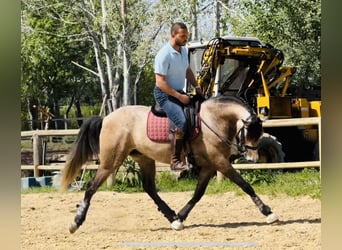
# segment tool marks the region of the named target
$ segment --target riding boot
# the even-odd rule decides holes
[[[170,165],[171,170],[176,171],[182,171],[188,169],[188,166],[184,163],[182,162],[181,158],[180,158],[183,147],[184,140],[183,142],[184,134],[185,133],[176,128],[174,132],[171,136],[171,167]]]

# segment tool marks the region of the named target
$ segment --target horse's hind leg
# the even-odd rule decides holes
[[[157,206],[159,211],[167,218],[170,223],[176,219],[177,217],[176,213],[164,202],[158,194],[157,191],[155,181],[155,176],[156,172],[155,165],[155,161],[142,155],[137,156],[137,155],[133,157],[134,159],[139,165],[142,176],[142,181],[143,187],[146,192],[150,196]]]
[[[96,192],[98,188],[102,185],[107,178],[119,168],[124,161],[125,157],[123,153],[118,156],[114,156],[113,153],[114,147],[107,147],[109,148],[102,147],[100,154],[100,164],[95,176],[93,180],[88,184],[87,189],[85,193],[83,201],[77,205],[77,212],[73,222],[70,227],[69,230],[70,233],[73,233],[82,225],[86,218],[87,213],[92,197]]]
[[[74,221],[69,228],[69,233],[74,233],[83,223],[85,221],[87,212],[90,205],[90,202],[92,197],[95,193],[99,187],[108,177],[113,171],[108,169],[100,169],[100,167],[97,171],[96,175],[92,181],[88,183],[86,192],[85,193],[83,201],[76,206],[77,208],[77,212]]]
[[[249,195],[255,204],[263,215],[267,216],[266,222],[268,223],[272,223],[276,221],[278,221],[278,216],[272,212],[270,207],[268,205],[264,204],[262,200],[260,198],[255,192],[251,185],[243,179],[241,175],[230,165],[229,164],[228,168],[220,171],[233,182],[239,186],[243,191]]]

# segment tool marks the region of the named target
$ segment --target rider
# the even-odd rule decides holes
[[[201,87],[197,85],[196,79],[189,65],[187,51],[185,45],[187,42],[189,33],[186,25],[180,22],[172,23],[171,30],[171,38],[159,51],[155,58],[154,70],[156,81],[156,85],[154,89],[154,96],[157,102],[168,116],[170,124],[171,140],[171,170],[180,171],[187,169],[187,166],[180,158],[184,142],[183,142],[186,125],[186,119],[182,107],[190,102],[190,97],[183,91],[185,84],[185,78],[193,86],[196,88],[196,93],[202,95]]]

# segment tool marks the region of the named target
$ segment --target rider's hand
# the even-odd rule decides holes
[[[203,94],[202,90],[200,86],[196,86],[195,89],[197,95],[203,96]]]
[[[189,104],[190,102],[190,96],[189,96],[186,94],[180,94],[178,100],[179,98],[179,102],[180,101],[184,104]]]

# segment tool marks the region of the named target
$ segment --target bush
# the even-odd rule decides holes
[[[257,184],[270,184],[274,182],[276,174],[280,172],[278,170],[264,169],[255,169],[253,170],[240,170],[240,173],[241,175],[244,179],[246,181],[250,184],[252,185]]]
[[[136,164],[134,160],[132,158],[128,157],[124,162],[123,165],[125,169],[125,171],[124,175],[122,179],[122,184],[123,184],[128,187],[142,187],[142,179],[141,175],[140,170],[136,168]]]

